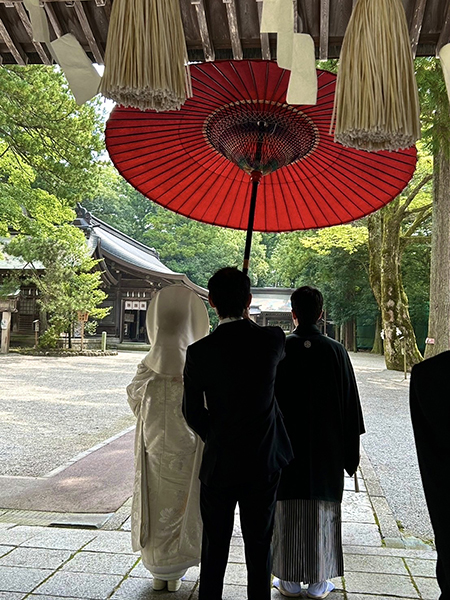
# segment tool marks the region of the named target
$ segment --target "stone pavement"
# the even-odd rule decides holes
[[[16,600],[29,599],[42,600],[73,599],[100,600],[163,600],[171,597],[180,600],[196,600],[198,596],[198,568],[190,568],[180,590],[176,594],[165,591],[155,593],[152,589],[151,577],[142,565],[138,555],[132,552],[130,540],[130,499],[115,512],[101,517],[94,514],[76,515],[0,509],[0,600]],[[330,600],[386,600],[394,598],[436,600],[440,594],[435,578],[436,553],[429,546],[414,538],[403,538],[396,525],[367,457],[363,452],[359,477],[360,492],[355,492],[353,479],[346,477],[343,507],[343,536],[345,559],[345,576],[334,580],[336,590],[329,595]],[[237,518],[226,575],[223,600],[246,600],[246,576],[242,537]],[[272,599],[282,600],[280,593],[273,588]]]

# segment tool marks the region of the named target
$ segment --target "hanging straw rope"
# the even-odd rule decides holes
[[[188,97],[192,95],[189,71],[187,64],[187,52],[180,9],[179,0],[115,0],[112,8],[105,55],[105,69],[100,88],[103,95],[122,105],[136,107],[142,110],[153,109],[158,111],[179,109]]]
[[[337,80],[334,111],[336,117],[335,140],[346,146],[369,151],[402,149],[410,147],[420,138],[419,103],[406,17],[401,0],[357,0],[344,37]]]

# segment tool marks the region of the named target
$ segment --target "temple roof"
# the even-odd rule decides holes
[[[108,259],[110,264],[130,270],[143,277],[148,276],[154,278],[166,284],[181,283],[192,289],[202,297],[207,298],[207,290],[193,283],[185,274],[174,272],[161,262],[155,249],[147,246],[137,241],[89,213],[83,207],[77,206],[77,219],[73,223],[85,231],[88,246],[92,254],[101,259]],[[106,264],[100,268],[108,268]]]

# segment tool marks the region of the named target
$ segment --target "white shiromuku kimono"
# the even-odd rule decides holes
[[[128,401],[137,419],[135,443],[135,479],[132,504],[131,527],[133,551],[141,551],[143,564],[158,579],[169,580],[181,578],[189,567],[200,563],[202,527],[199,505],[199,481],[198,476],[204,443],[188,426],[182,414],[182,397],[183,393],[182,374],[187,346],[208,334],[209,321],[205,304],[192,290],[180,285],[164,287],[152,300],[147,315],[147,330],[152,348],[139,366],[135,377],[127,389]]]

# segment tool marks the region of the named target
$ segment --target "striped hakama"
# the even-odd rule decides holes
[[[309,584],[324,581],[344,574],[341,528],[341,504],[337,502],[297,499],[277,501],[274,530],[272,542],[273,560],[273,575],[285,581]]]

